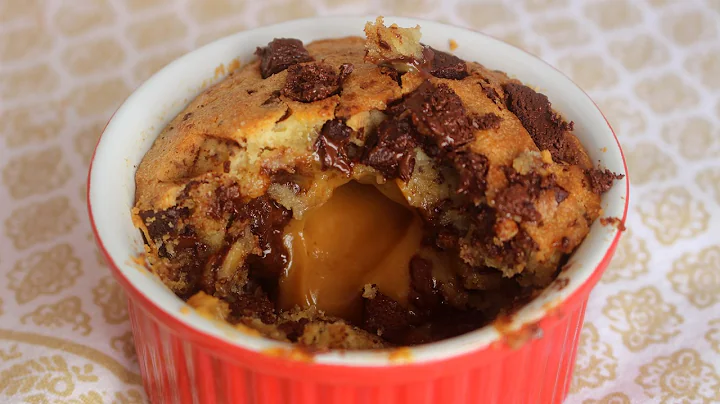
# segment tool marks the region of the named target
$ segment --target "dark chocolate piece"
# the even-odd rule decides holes
[[[309,322],[309,320],[305,318],[302,318],[294,322],[293,320],[287,321],[278,325],[278,329],[286,334],[286,337],[292,342],[296,342],[303,335],[305,327]]]
[[[528,189],[521,184],[512,184],[501,191],[496,197],[496,206],[498,210],[503,213],[521,217],[523,220],[532,221],[536,221],[541,218],[540,213],[536,210],[531,196]]]
[[[614,173],[608,169],[593,168],[593,169],[584,170],[589,180],[590,189],[596,194],[601,195],[609,190],[612,186],[613,181],[624,178],[624,174],[618,174]]]
[[[457,80],[461,80],[469,75],[467,68],[466,62],[454,55],[431,48],[434,54],[429,71],[434,76],[440,78]]]
[[[250,255],[247,260],[254,269],[261,269],[263,277],[276,279],[283,273],[288,261],[288,253],[282,238],[285,226],[292,217],[292,212],[279,205],[276,201],[267,196],[263,196],[253,199],[243,206],[239,214],[249,222],[252,233],[258,237],[261,252],[260,256]]]
[[[285,85],[281,91],[283,95],[296,101],[305,102],[312,102],[324,99],[339,92],[340,88],[340,77],[333,67],[327,64],[321,62],[302,65],[293,65],[288,68],[288,73]]]
[[[488,113],[481,116],[470,116],[470,123],[473,128],[477,130],[499,129],[502,118],[496,114],[492,113]]]
[[[362,328],[369,332],[382,336],[385,339],[392,342],[401,339],[411,326],[412,316],[410,312],[396,301],[378,291],[377,290],[375,298],[363,298],[363,317]]]
[[[567,131],[571,131],[573,127],[573,122],[567,123],[551,109],[551,104],[547,97],[522,84],[508,83],[503,86],[506,96],[506,104],[508,109],[517,116],[540,150],[548,150],[555,161],[563,161],[572,164],[579,164],[579,159],[575,154],[572,146],[567,143],[565,135]]]
[[[353,163],[348,154],[347,147],[353,130],[340,119],[333,119],[324,124],[318,137],[315,143],[315,149],[320,159],[322,165],[322,169],[325,170],[331,167],[337,169],[347,176],[351,176]]]
[[[237,323],[243,318],[259,318],[264,324],[273,324],[277,319],[274,303],[269,298],[265,292],[261,287],[254,285],[250,285],[242,292],[229,296],[224,300],[227,300],[231,311],[229,319],[231,323]]]
[[[402,85],[402,78],[401,80],[402,75],[398,70],[391,66],[379,66],[379,67],[381,74],[385,75],[391,78],[392,79],[400,86]]]
[[[262,48],[258,47],[255,53],[261,58],[260,69],[261,75],[264,79],[272,75],[282,71],[295,64],[312,61],[313,59],[305,48],[300,40],[289,38],[275,38],[266,47]]]
[[[411,117],[413,123],[419,133],[432,139],[437,147],[445,151],[451,151],[474,140],[474,134],[463,104],[461,100],[449,86],[443,84],[436,86],[426,81],[398,104],[390,107],[389,112],[396,115],[407,115]]]
[[[165,234],[177,234],[177,229],[179,229],[181,219],[187,219],[190,215],[190,210],[186,207],[173,206],[165,210],[156,211],[148,210],[139,212],[139,215],[145,224],[149,235],[152,240],[156,242],[161,241]]]
[[[430,310],[439,304],[440,298],[437,282],[432,273],[432,262],[416,255],[411,258],[409,263],[410,277],[410,295],[409,293],[410,302],[415,306],[426,311]]]
[[[513,266],[525,262],[530,252],[538,249],[534,241],[521,227],[517,234],[509,240],[497,243],[494,227],[500,214],[497,210],[486,205],[479,205],[474,208],[472,219],[474,226],[470,241],[474,247],[481,249],[488,259],[495,260],[509,266]]]
[[[377,132],[377,141],[375,145],[369,148],[365,159],[365,163],[381,172],[385,178],[389,179],[396,178],[400,178],[404,181],[408,181],[410,178],[414,169],[415,161],[415,157],[414,148],[416,144],[415,135],[415,130],[411,124],[407,119],[389,119],[382,122],[379,126]]]
[[[353,71],[354,69],[354,65],[350,63],[345,63],[340,66],[339,71],[339,81],[341,85],[349,76]]]
[[[475,199],[483,198],[487,185],[486,179],[489,166],[488,159],[482,155],[474,153],[461,152],[450,155],[450,156],[459,175],[460,181],[457,191],[461,194],[468,195]]]
[[[519,216],[525,220],[536,221],[541,219],[539,212],[534,208],[534,203],[543,191],[550,190],[555,191],[555,199],[558,204],[566,199],[568,195],[567,191],[557,184],[555,174],[542,175],[535,172],[531,172],[524,175],[518,173],[510,167],[504,167],[504,171],[510,185],[499,193],[497,199],[497,209],[501,212]]]

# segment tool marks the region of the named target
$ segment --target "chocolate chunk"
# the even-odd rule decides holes
[[[171,280],[175,283],[173,290],[179,297],[186,299],[197,292],[200,279],[202,275],[208,250],[208,246],[199,240],[194,230],[191,226],[185,226],[180,235],[173,235],[163,246],[166,252],[165,256],[169,261],[170,272],[169,272]]]
[[[229,319],[231,323],[237,323],[243,318],[259,318],[264,324],[271,324],[275,322],[277,318],[274,305],[262,288],[252,284],[241,293],[237,293],[226,298],[228,302],[231,311]]]
[[[354,65],[350,63],[345,63],[340,66],[339,71],[340,71],[339,76],[339,80],[340,84],[342,84],[354,70]]]
[[[271,179],[271,183],[282,185],[282,186],[291,190],[295,194],[299,193],[304,189],[298,182],[300,179],[293,174],[285,170],[280,170],[273,172],[269,173]]]
[[[554,187],[556,203],[557,202],[559,204],[563,202],[569,195],[569,192],[563,188],[559,186]]]
[[[180,227],[180,220],[187,219],[190,215],[190,210],[186,207],[179,207],[175,206],[164,210],[154,211],[150,210],[142,211],[138,214],[145,224],[149,235],[152,240],[156,242],[161,241],[164,235],[169,234],[177,234],[177,231]]]
[[[569,252],[568,250],[570,246],[570,242],[569,238],[565,237],[562,237],[560,245],[560,248],[565,252]]]
[[[362,158],[364,150],[363,147],[351,142],[349,142],[346,146],[346,150],[348,158],[353,162],[359,162]]]
[[[584,170],[589,180],[590,189],[596,194],[601,195],[609,190],[612,186],[613,181],[624,178],[624,174],[617,174],[612,172],[608,169],[593,168],[593,169]]]
[[[434,57],[432,60],[429,72],[434,76],[440,78],[457,80],[461,80],[469,75],[465,61],[451,54],[431,48],[434,53]]]
[[[386,179],[399,178],[407,182],[410,178],[414,169],[415,161],[415,157],[414,148],[416,144],[415,137],[415,130],[407,119],[389,119],[384,121],[378,126],[376,143],[370,148],[364,160],[366,164],[380,171]]]
[[[484,94],[492,101],[496,104],[501,105],[502,105],[502,101],[500,96],[496,90],[496,89],[491,86],[489,82],[486,81],[485,83],[480,83],[481,88]]]
[[[302,318],[296,321],[287,321],[278,325],[278,329],[286,334],[286,337],[292,342],[296,342],[303,335],[305,327],[309,322],[309,320],[305,318]]]
[[[378,291],[373,299],[363,298],[363,317],[362,328],[369,332],[377,334],[389,341],[396,341],[401,338],[411,325],[412,317],[411,313],[398,302]]]
[[[540,215],[534,207],[534,203],[539,197],[543,191],[550,190],[554,191],[555,195],[555,199],[558,204],[565,200],[568,196],[568,192],[557,184],[555,174],[544,175],[534,172],[530,172],[526,174],[522,175],[518,173],[510,167],[504,167],[504,172],[511,185],[499,193],[497,199],[497,208],[501,212],[519,216],[525,220],[536,221],[541,219]]]
[[[239,185],[235,184],[233,184],[226,186],[220,186],[216,188],[214,198],[209,206],[207,214],[216,219],[220,219],[226,215],[236,214],[242,205],[243,204],[242,195],[241,196]]]
[[[499,216],[499,211],[486,205],[479,205],[474,208],[471,217],[474,227],[469,239],[473,247],[480,249],[483,252],[487,259],[499,262],[506,266],[515,266],[525,262],[529,253],[538,248],[534,241],[521,227],[516,235],[509,240],[501,242],[497,242],[494,228]]]
[[[432,262],[416,255],[411,258],[409,263],[410,277],[410,301],[417,307],[421,309],[428,310],[436,306],[440,301],[437,282],[432,273]]]
[[[489,250],[489,255],[494,257],[505,265],[508,266],[514,266],[526,262],[530,253],[538,250],[538,247],[534,240],[522,229],[520,229],[516,236],[498,246],[494,244]]]
[[[419,133],[431,139],[440,150],[451,151],[474,140],[474,134],[464,107],[460,98],[451,88],[444,84],[436,86],[426,81],[399,103],[389,108],[390,113],[396,115],[406,115],[410,116]]]
[[[402,78],[401,80],[402,75],[399,71],[394,68],[390,66],[379,66],[380,72],[382,74],[387,76],[391,78],[400,86],[402,86]]]
[[[282,71],[295,64],[312,61],[313,59],[305,48],[300,40],[288,38],[277,38],[268,43],[267,47],[257,49],[255,53],[261,58],[260,69],[261,75],[264,79],[274,74]]]
[[[305,102],[312,102],[324,99],[339,92],[340,88],[340,77],[333,67],[320,61],[319,63],[300,65],[293,65],[288,68],[288,73],[285,85],[281,91],[283,95],[296,101]]]
[[[239,214],[249,222],[252,233],[258,237],[261,252],[261,256],[248,256],[248,261],[252,268],[264,277],[276,279],[284,270],[288,261],[288,254],[283,242],[282,237],[285,225],[292,219],[292,213],[264,194],[263,196],[251,200],[241,208],[243,209]]]
[[[475,199],[483,198],[487,185],[486,179],[489,166],[488,158],[482,155],[470,152],[462,152],[456,153],[450,156],[459,175],[460,181],[457,191],[461,194],[468,195]]]
[[[599,221],[603,226],[609,226],[607,225],[613,226],[622,232],[626,230],[626,228],[624,224],[620,218],[614,217],[603,217],[599,219]]]
[[[527,187],[520,184],[512,184],[500,192],[496,197],[496,206],[499,212],[521,217],[523,220],[534,221],[538,221],[541,217],[539,213],[535,208],[533,201]]]
[[[566,142],[565,133],[573,128],[572,122],[568,124],[551,109],[551,103],[545,95],[537,92],[524,85],[513,83],[508,83],[503,86],[506,96],[506,104],[508,109],[517,116],[540,150],[548,150],[555,161],[563,161],[573,164],[577,164],[578,160],[573,151],[573,147]]]
[[[501,117],[493,113],[488,113],[481,116],[471,116],[470,123],[473,128],[477,130],[481,130],[498,129],[502,121]]]
[[[324,124],[314,146],[322,165],[322,169],[325,170],[331,167],[337,169],[347,176],[352,174],[353,163],[348,155],[347,147],[353,130],[340,119],[333,119]]]
[[[456,229],[450,226],[446,227],[440,227],[440,225],[433,225],[434,232],[429,235],[429,244],[442,251],[457,249],[459,236]]]

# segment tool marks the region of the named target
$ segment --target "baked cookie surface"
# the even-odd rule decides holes
[[[304,45],[296,39],[278,38],[258,50],[258,58],[199,95],[163,130],[137,169],[134,219],[145,237],[150,265],[167,286],[194,307],[215,313],[221,320],[254,328],[269,337],[318,349],[362,349],[417,344],[450,337],[481,327],[529,298],[553,280],[563,259],[581,243],[600,212],[600,194],[610,187],[615,174],[595,168],[567,122],[552,109],[548,98],[502,73],[420,44],[419,28],[384,27],[381,20],[366,26],[367,39],[356,37],[321,40]]]

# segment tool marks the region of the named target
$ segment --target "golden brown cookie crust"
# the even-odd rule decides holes
[[[575,164],[554,160],[549,152],[540,150],[520,118],[507,107],[506,85],[521,83],[477,63],[467,62],[458,79],[438,78],[413,68],[402,75],[365,54],[374,52],[370,42],[358,37],[321,40],[305,45],[314,62],[299,63],[300,68],[281,71],[262,79],[259,61],[250,62],[201,94],[167,125],[143,159],[136,172],[135,220],[147,240],[152,268],[169,287],[182,296],[195,293],[199,283],[208,299],[229,299],[247,309],[265,313],[267,317],[223,313],[222,318],[252,327],[275,339],[295,341],[320,348],[372,348],[388,345],[378,334],[320,312],[298,308],[283,312],[273,312],[269,295],[248,278],[247,261],[261,254],[268,242],[258,230],[251,213],[228,207],[218,200],[258,201],[267,212],[287,212],[272,217],[278,227],[329,200],[334,188],[351,180],[377,184],[396,184],[402,202],[415,209],[435,227],[454,228],[453,250],[462,262],[452,273],[435,274],[441,281],[441,294],[452,306],[497,311],[505,287],[546,286],[554,277],[561,259],[579,245],[600,213],[600,197],[588,184],[587,170],[592,168],[589,157],[570,130],[562,131],[563,147],[576,158]],[[338,120],[353,131],[349,142],[361,150],[371,144],[381,122],[406,116],[388,114],[388,106],[400,104],[421,89],[445,89],[459,98],[473,126],[471,142],[441,158],[419,144],[412,149],[414,169],[408,178],[383,178],[384,173],[359,160],[354,163],[350,176],[321,164],[317,148],[318,136],[328,121]],[[338,92],[313,102],[298,102],[285,88],[292,71],[321,62],[330,73],[352,70],[340,82]],[[485,169],[480,190],[468,195],[458,192],[465,180],[458,164],[447,166],[459,153],[467,157],[469,170]],[[254,289],[249,299],[237,301],[239,290]],[[380,293],[364,299],[379,302],[387,297]],[[279,173],[290,177],[291,181],[278,180]]]

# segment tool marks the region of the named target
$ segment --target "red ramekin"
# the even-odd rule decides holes
[[[96,239],[115,276],[126,291],[140,369],[148,396],[154,403],[285,403],[402,404],[443,403],[560,403],[567,394],[588,296],[608,264],[616,248],[621,232],[615,227],[595,223],[585,241],[573,255],[559,277],[541,295],[511,317],[462,336],[423,346],[377,351],[337,352],[309,355],[291,345],[253,335],[203,317],[192,310],[143,267],[132,261],[143,250],[140,232],[133,226],[130,214],[134,197],[134,170],[162,128],[200,92],[221,78],[234,59],[250,61],[254,50],[277,37],[294,37],[305,41],[362,34],[364,24],[375,17],[329,17],[298,20],[235,34],[200,48],[169,64],[136,90],[114,114],[96,147],[88,178],[88,209]],[[628,205],[627,170],[620,146],[609,124],[590,98],[567,77],[535,57],[498,40],[476,32],[434,22],[402,18],[386,18],[387,22],[407,26],[421,25],[424,43],[446,51],[451,38],[459,44],[456,55],[508,73],[545,93],[566,118],[575,122],[575,132],[593,159],[615,172],[627,175],[602,197],[604,216],[619,218],[624,224]]]

